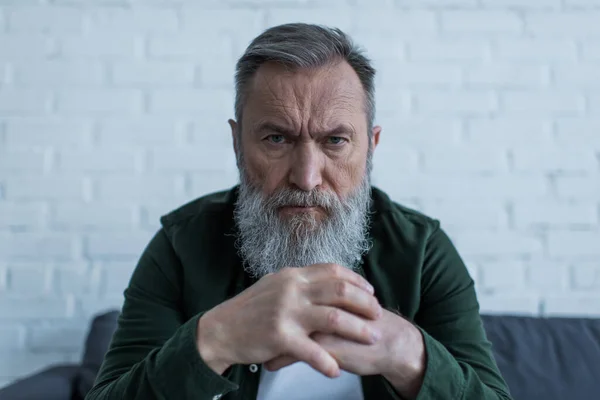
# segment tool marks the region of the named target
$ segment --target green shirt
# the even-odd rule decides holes
[[[113,339],[88,400],[111,399],[192,399],[199,400],[228,399],[256,399],[261,369],[244,365],[235,365],[219,376],[203,362],[195,343],[197,322],[204,312],[241,292],[256,282],[242,269],[242,262],[235,248],[235,228],[233,214],[237,188],[197,199],[161,218],[162,227],[144,251],[125,291],[125,300]],[[370,282],[382,307],[398,310],[422,331],[427,355],[426,373],[418,399],[480,400],[491,399],[510,399],[508,389],[497,367],[482,325],[473,281],[459,255],[437,221],[392,202],[382,191],[373,188],[371,238],[373,243],[358,272]],[[361,377],[365,400],[401,399],[388,381],[379,375]]]

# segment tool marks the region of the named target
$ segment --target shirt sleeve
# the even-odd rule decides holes
[[[492,353],[491,344],[487,339],[479,311],[479,306],[473,282],[465,265],[451,241],[436,222],[435,228],[428,241],[425,251],[421,287],[421,303],[414,322],[423,334],[427,358],[427,363],[423,384],[417,399],[488,400],[511,399],[508,388],[498,368]]]
[[[117,327],[93,388],[86,396],[86,400],[117,399],[180,399],[189,398],[210,400],[219,398],[225,393],[238,389],[238,385],[209,368],[202,359],[196,347],[196,333],[198,321],[202,314],[198,314],[187,321],[181,307],[182,267],[165,233],[162,229],[155,236],[142,254],[126,290],[124,303]]]

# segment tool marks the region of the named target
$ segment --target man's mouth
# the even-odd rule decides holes
[[[280,210],[285,213],[299,213],[314,212],[320,209],[316,206],[293,205],[291,205],[281,206]]]

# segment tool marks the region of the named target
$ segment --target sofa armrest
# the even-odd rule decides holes
[[[76,365],[60,365],[45,369],[16,381],[0,390],[0,399],[5,400],[71,400],[73,393],[73,388],[78,371],[80,367]]]

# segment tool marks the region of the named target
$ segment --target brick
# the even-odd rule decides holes
[[[3,322],[2,326],[0,326],[0,353],[6,352],[8,350],[18,350],[24,348],[24,342],[25,330],[24,326],[17,323],[12,323],[10,324]]]
[[[18,61],[27,60],[29,61],[42,59],[48,56],[51,50],[50,38],[48,36],[40,34],[23,34],[12,33],[8,34],[0,34],[0,53],[5,60]]]
[[[110,8],[95,7],[88,12],[89,26],[89,31],[94,32],[173,32],[178,30],[178,18],[175,10],[166,8],[134,7],[130,9]]]
[[[28,6],[15,8],[8,14],[9,24],[9,28],[11,32],[20,32],[24,31],[31,32],[43,32],[67,34],[80,33],[83,28],[83,12],[75,8],[67,7],[54,6],[42,6],[34,7]]]
[[[550,256],[555,257],[579,257],[600,256],[600,232],[596,231],[566,231],[556,232],[552,231],[548,233],[548,247]]]
[[[81,320],[77,326],[73,322],[61,323],[52,325],[44,324],[39,324],[28,330],[28,334],[26,340],[26,344],[27,348],[37,352],[52,351],[78,351],[82,348],[86,338],[87,331],[85,321]]]
[[[98,268],[92,268],[85,262],[74,262],[72,263],[62,263],[55,265],[53,269],[54,287],[56,293],[63,295],[73,295],[77,297],[87,295],[97,295],[100,282],[100,272]]]
[[[184,142],[185,124],[168,117],[163,118],[149,117],[144,117],[140,118],[123,118],[103,119],[99,124],[97,130],[97,144],[101,147],[111,148],[117,144],[126,148],[139,146],[144,147],[157,147],[164,148],[178,145]]]
[[[558,39],[552,40],[536,38],[529,38],[507,39],[496,39],[493,48],[493,55],[495,59],[511,61],[525,61],[548,62],[575,61],[577,58],[577,47],[575,42],[571,40],[564,40]]]
[[[116,295],[122,295],[128,284],[137,263],[131,261],[129,262],[107,262],[102,266],[103,274],[103,285],[104,293],[109,296]]]
[[[35,176],[31,176],[27,175],[22,177],[12,176],[6,179],[5,194],[5,198],[9,200],[19,201],[28,200],[79,200],[83,198],[83,178],[76,176],[55,175]]]
[[[220,112],[233,109],[234,100],[234,96],[232,92],[225,90],[205,90],[183,89],[163,89],[153,91],[150,100],[150,111],[158,113],[210,113],[216,111]]]
[[[101,64],[88,62],[43,61],[34,63],[21,63],[13,65],[14,71],[14,80],[17,85],[36,87],[55,87],[57,88],[67,86],[98,86],[105,83],[104,75],[104,71]]]
[[[149,58],[157,58],[173,60],[189,59],[203,61],[209,59],[230,60],[233,65],[235,62],[234,57],[233,42],[230,37],[223,35],[219,35],[215,33],[207,32],[206,34],[198,35],[185,34],[151,35],[148,36],[148,48]]]
[[[173,174],[169,175],[159,174],[136,176],[138,175],[128,175],[117,174],[99,177],[96,180],[96,192],[98,201],[110,203],[117,201],[121,204],[129,202],[133,202],[140,203],[158,201],[181,200],[184,198],[183,184]]]
[[[579,200],[586,199],[590,199],[597,200],[600,196],[600,174],[585,176],[558,176],[556,179],[556,185],[559,197],[566,199],[575,199]]]
[[[126,258],[129,260],[138,258],[152,237],[152,233],[135,231],[127,233],[121,232],[117,233],[97,234],[88,234],[86,242],[86,256],[99,259],[115,259]]]
[[[82,58],[83,59],[128,59],[136,57],[140,55],[142,48],[141,38],[137,32],[126,33],[122,32],[116,33],[108,31],[91,33],[80,36],[67,36],[59,38],[58,46],[60,55],[65,58],[72,59]]]
[[[231,170],[236,168],[236,164],[235,155],[232,147],[198,146],[200,147],[188,147],[185,149],[166,149],[156,150],[152,152],[151,157],[153,169],[160,172],[195,171],[209,171],[220,172],[223,170]]]
[[[418,4],[419,5],[433,6],[440,7],[456,7],[461,6],[465,7],[470,6],[474,6],[478,5],[478,0],[420,0]],[[412,7],[417,6],[413,1],[409,0],[397,0],[396,3],[401,6],[408,6]],[[369,0],[363,0],[365,3],[370,5]]]
[[[466,256],[528,256],[540,254],[542,251],[542,245],[541,240],[531,235],[507,231],[503,232],[469,231],[462,233],[457,233],[454,238],[457,248]]]
[[[136,166],[137,153],[131,149],[114,150],[102,149],[96,149],[94,150],[61,150],[57,155],[57,170],[60,172],[111,172],[134,173]]]
[[[591,148],[600,149],[600,135],[597,133],[600,132],[600,118],[586,118],[556,119],[556,126],[557,132],[556,139],[557,145],[564,147],[585,148]]]
[[[6,113],[41,114],[49,109],[50,101],[50,93],[42,90],[29,89],[3,88],[0,92],[0,113]]]
[[[590,39],[586,38],[585,42],[581,43],[582,51],[582,55],[585,60],[589,60],[596,61],[600,60],[600,41],[589,38]]]
[[[573,265],[571,269],[571,285],[574,290],[585,290],[596,291],[600,290],[600,266],[595,262],[590,263],[577,263],[577,265]]]
[[[451,33],[485,33],[483,34],[513,33],[517,34],[522,32],[523,28],[523,24],[517,13],[506,11],[500,11],[458,10],[453,11],[441,11],[441,24],[442,32]]]
[[[461,86],[461,69],[457,66],[439,65],[424,63],[409,63],[405,64],[393,63],[387,63],[382,65],[378,71],[381,75],[381,84],[387,87],[392,86]]]
[[[412,108],[411,98],[410,94],[406,91],[393,88],[383,88],[375,92],[375,101],[377,105],[377,115],[385,114],[397,116],[403,116],[409,113]]]
[[[440,149],[430,150],[424,150],[424,172],[440,173],[473,172],[481,173],[488,172],[500,172],[508,170],[508,162],[506,150],[499,147],[493,148],[469,147],[460,146],[462,147],[448,147],[444,150]]]
[[[588,149],[569,149],[554,147],[541,147],[526,149],[528,148],[519,148],[513,150],[514,165],[516,170],[520,172],[533,172],[546,171],[569,172],[595,172],[598,168],[598,164],[595,153]]]
[[[508,224],[506,206],[500,202],[489,201],[484,202],[472,201],[463,201],[452,200],[448,201],[424,201],[422,210],[426,214],[441,221],[442,226],[469,229],[492,229],[505,228]]]
[[[580,93],[556,91],[533,92],[517,91],[503,91],[501,94],[501,101],[503,112],[506,114],[525,115],[529,116],[536,115],[555,115],[559,116],[566,115],[577,115],[583,112],[584,108],[584,101],[583,97]]]
[[[491,292],[493,293],[512,292],[522,290],[525,286],[525,267],[521,262],[515,261],[486,261],[481,263],[480,267],[482,278],[478,287],[487,293]]]
[[[151,205],[147,205],[142,208],[141,215],[141,226],[144,230],[156,232],[161,226],[160,221],[160,217],[167,214],[171,210],[177,207],[176,202],[170,205],[168,204]]]
[[[288,23],[300,22],[321,24],[339,28],[345,31],[350,31],[354,25],[354,19],[352,13],[348,12],[340,12],[335,9],[320,9],[318,13],[313,9],[308,8],[302,9],[275,9],[268,10],[266,17],[266,26],[273,26]],[[394,9],[389,11],[394,13]]]
[[[588,106],[591,111],[589,112],[593,115],[600,115],[600,95],[596,94],[590,94],[589,93],[587,103],[588,101],[589,106]]]
[[[115,310],[120,311],[124,301],[124,295],[113,295],[108,297],[81,297],[77,299],[77,303],[78,317],[87,320],[91,319],[95,315],[106,312]]]
[[[26,173],[41,174],[44,170],[49,156],[48,152],[36,150],[9,150],[11,151],[0,150],[0,171],[8,172],[13,174]]]
[[[464,199],[467,192],[470,199],[487,200],[492,199],[496,201],[516,199],[546,198],[549,194],[549,186],[544,178],[540,176],[524,176],[503,174],[499,175],[485,176],[434,175],[429,174],[406,174],[392,177],[379,184],[391,195],[399,197],[422,197],[431,200],[451,200]]]
[[[42,262],[30,263],[10,263],[8,267],[9,274],[8,277],[8,292],[16,296],[29,296],[49,293],[51,289],[51,270]]]
[[[264,13],[260,8],[256,9],[242,8],[209,8],[204,5],[192,5],[190,3],[183,6],[182,11],[183,20],[182,23],[182,29],[187,32],[194,33],[200,32],[233,33],[239,34],[241,29],[249,40],[267,27],[264,24]],[[312,12],[314,17],[318,19],[318,13]],[[299,14],[298,17],[301,18],[302,10],[298,10]]]
[[[531,291],[543,294],[554,294],[558,292],[564,292],[568,287],[568,267],[563,263],[558,263],[550,261],[546,259],[527,262],[527,286]]]
[[[499,146],[508,146],[515,147],[537,145],[549,144],[553,143],[553,137],[550,123],[543,119],[536,119],[524,117],[514,118],[496,118],[492,119],[482,118],[475,118],[467,120],[467,127],[468,135],[467,142],[477,145],[486,145],[493,143]]]
[[[162,62],[154,61],[152,62],[140,62],[130,63],[132,62],[114,64],[112,68],[112,74],[113,82],[117,85],[144,85],[144,87],[151,87],[167,85],[190,85],[194,83],[194,73],[195,69],[194,65],[190,63],[172,62]]]
[[[130,205],[113,204],[93,203],[83,204],[79,203],[61,202],[53,207],[54,212],[51,221],[52,229],[63,230],[127,230],[133,228],[136,209]]]
[[[447,91],[420,91],[415,93],[416,103],[416,107],[419,112],[427,114],[456,114],[479,115],[493,112],[497,106],[494,97],[491,93],[487,92]]]
[[[433,34],[437,33],[438,29],[435,12],[430,10],[404,10],[398,9],[394,11],[383,9],[370,8],[361,11],[360,16],[355,19],[355,27],[358,32],[364,31],[371,32],[376,25],[378,31],[382,34],[393,32],[397,35],[405,36],[410,34],[415,36]]]
[[[537,227],[557,227],[580,226],[593,226],[598,224],[597,211],[597,205],[591,202],[562,203],[554,202],[526,202],[520,201],[514,205],[513,212],[516,226],[520,228]]]
[[[74,238],[70,235],[51,233],[52,234],[19,232],[17,233],[0,233],[0,259],[19,260],[27,261],[57,259],[71,259],[74,254]]]
[[[377,153],[373,160],[373,182],[375,185],[378,177],[383,174],[388,174],[391,172],[389,168],[390,164],[393,164],[396,171],[402,171],[405,173],[416,172],[418,168],[419,154],[415,149],[405,148],[395,148],[388,146],[382,146],[377,149]]]
[[[121,89],[92,90],[76,89],[71,90],[63,90],[57,93],[57,104],[58,112],[78,114],[84,114],[89,113],[94,114],[111,113],[135,113],[141,111],[142,105],[142,97],[140,92],[135,90]]]
[[[598,0],[565,0],[565,5],[568,7],[600,7],[600,1]]]
[[[595,36],[600,35],[600,24],[597,23],[600,17],[600,12],[587,10],[579,12],[572,11],[572,12],[565,11],[558,13],[528,13],[525,15],[526,31],[529,35],[533,35],[541,37],[548,36],[556,37],[583,38],[587,39],[590,36]]]
[[[0,302],[0,319],[7,320],[39,320],[41,314],[44,319],[49,319],[68,318],[72,313],[72,298],[39,297],[23,298],[19,298],[4,296]]]
[[[591,294],[589,295],[575,295],[571,293],[566,295],[549,296],[544,299],[544,314],[547,316],[562,316],[575,317],[580,316],[595,317],[600,316],[600,296]]]
[[[480,311],[482,314],[499,315],[528,315],[533,316],[538,314],[540,301],[539,297],[534,294],[505,294],[489,295],[484,294],[478,295],[478,299],[480,306]]]
[[[489,44],[482,40],[457,40],[441,39],[434,40],[412,39],[408,42],[408,58],[412,61],[429,61],[458,62],[479,62],[488,58],[489,48]]]
[[[561,0],[532,0],[525,2],[518,0],[482,0],[482,4],[484,7],[495,8],[503,8],[530,9],[555,9],[561,7]]]
[[[9,228],[28,229],[39,228],[42,223],[44,215],[44,208],[42,204],[30,203],[20,203],[2,201],[0,204],[0,230]]]
[[[234,86],[235,66],[235,61],[224,59],[208,58],[201,61],[198,67],[198,71],[196,77],[197,84],[204,88],[224,88],[229,89]]]
[[[382,148],[387,147],[396,149],[406,147],[413,147],[430,149],[437,148],[443,148],[461,143],[462,137],[462,125],[460,119],[451,117],[447,118],[437,118],[433,119],[425,116],[421,117],[412,116],[404,117],[391,115],[376,118],[375,123],[382,126],[383,130],[380,137],[380,146],[376,149],[375,158]]]
[[[368,57],[373,61],[377,68],[377,63],[384,61],[398,61],[406,59],[406,44],[394,38],[383,36],[374,32],[360,31],[351,35],[355,43],[363,49]]]
[[[28,149],[43,147],[81,147],[85,145],[91,130],[91,123],[84,120],[76,120],[64,117],[61,118],[53,117],[41,118],[31,118],[9,119],[6,126],[6,143],[8,148],[13,147],[22,147]]]
[[[466,68],[466,83],[470,86],[474,87],[493,88],[498,86],[505,87],[528,88],[534,88],[546,86],[549,80],[549,73],[547,68],[542,66],[509,64],[500,64],[496,62],[492,64],[485,64]]]
[[[225,190],[234,186],[239,183],[238,173],[233,171],[225,171],[221,172],[199,172],[191,174],[191,192],[194,197],[199,197],[209,193]]]
[[[600,87],[600,73],[599,68],[595,65],[586,64],[588,65],[580,65],[565,67],[567,66],[558,66],[554,68],[554,78],[557,86],[570,87],[579,87],[583,89],[586,89],[594,87]]]

